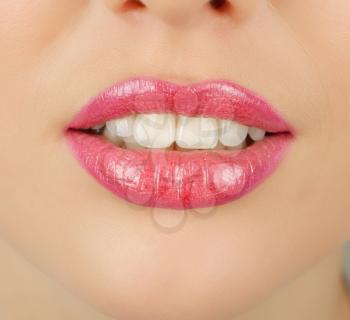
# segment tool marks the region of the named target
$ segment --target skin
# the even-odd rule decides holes
[[[184,319],[243,319],[347,319],[350,315],[348,304],[350,300],[341,277],[342,246],[350,237],[350,199],[348,194],[350,177],[350,148],[346,147],[350,138],[350,5],[348,0],[274,0],[231,0],[232,9],[219,13],[202,0],[145,0],[143,9],[130,4],[120,9],[124,1],[44,0],[0,0],[0,85],[2,129],[0,167],[0,188],[1,284],[2,317],[9,319]],[[90,98],[116,81],[143,74],[150,75],[180,83],[189,83],[211,78],[230,79],[264,96],[296,128],[296,138],[285,159],[275,173],[254,191],[235,202],[203,212],[175,212],[133,206],[115,197],[99,185],[81,169],[67,148],[62,129]]]

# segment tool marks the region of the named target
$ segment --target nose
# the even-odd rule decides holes
[[[119,11],[123,12],[133,10],[147,10],[155,16],[168,24],[185,24],[191,20],[194,20],[210,10],[215,11],[220,14],[228,14],[238,19],[244,17],[246,17],[253,13],[258,3],[265,0],[106,0],[110,3],[114,3],[114,7],[118,7]]]

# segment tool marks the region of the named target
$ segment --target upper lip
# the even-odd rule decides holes
[[[208,80],[188,85],[182,85],[163,80],[159,80],[150,76],[141,76],[143,77],[131,78],[117,83],[90,100],[64,129],[87,129],[103,123],[111,119],[120,118],[135,113],[165,113],[170,112],[190,116],[205,116],[215,118],[233,120],[251,127],[258,127],[269,132],[294,132],[294,128],[278,114],[267,100],[247,89],[228,80]]]

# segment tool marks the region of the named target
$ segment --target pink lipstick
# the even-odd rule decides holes
[[[237,199],[252,190],[262,182],[276,169],[294,138],[294,129],[273,108],[266,100],[249,90],[227,80],[216,80],[187,85],[181,85],[144,76],[119,82],[88,102],[65,128],[65,136],[72,152],[81,165],[101,184],[117,196],[132,203],[148,207],[183,209],[210,207],[225,204]],[[94,134],[87,130],[110,120],[122,118],[134,114],[148,114],[151,113],[168,113],[193,117],[206,117],[236,121],[244,125],[263,129],[269,133],[263,140],[255,142],[246,148],[237,150],[195,150],[186,152],[175,150],[143,149],[131,150],[117,146],[100,135]]]

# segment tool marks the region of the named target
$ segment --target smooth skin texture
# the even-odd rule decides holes
[[[0,318],[10,320],[31,319],[206,320],[306,319],[331,320],[348,319],[350,298],[345,289],[341,271],[342,246],[350,237],[350,199],[349,195],[350,167],[350,89],[350,4],[348,0],[233,0],[222,10],[214,10],[205,0],[143,0],[143,7],[133,2],[92,0],[0,0],[0,93],[1,99],[0,116],[2,120],[0,170],[1,301]],[[133,206],[113,196],[83,171],[67,149],[62,129],[90,98],[116,81],[143,74],[181,83],[195,82],[210,78],[230,79],[264,96],[296,128],[296,139],[281,166],[265,183],[239,201],[215,208],[209,212],[177,212],[154,210]]]

